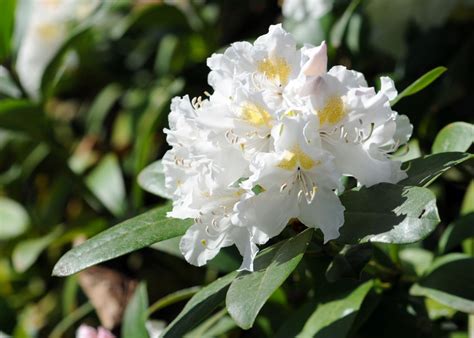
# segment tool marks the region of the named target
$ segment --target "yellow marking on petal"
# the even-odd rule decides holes
[[[302,151],[299,145],[293,147],[291,151],[285,150],[283,154],[283,159],[277,166],[281,168],[287,170],[294,170],[297,165],[305,170],[309,170],[319,163],[316,163],[312,158]]]
[[[246,191],[243,189],[239,189],[233,193],[234,197],[237,197],[238,198],[242,196]]]
[[[273,81],[278,80],[281,84],[285,84],[288,82],[289,76],[291,72],[291,67],[284,58],[279,57],[271,58],[265,58],[258,62],[257,68],[258,72],[264,74],[268,79]]]
[[[271,127],[272,122],[272,118],[268,111],[261,106],[251,103],[247,103],[243,106],[242,113],[242,118],[248,122],[256,126],[264,126]]]
[[[340,122],[344,118],[345,114],[344,104],[341,98],[337,96],[332,96],[327,100],[325,105],[323,109],[317,112],[319,119],[321,125],[328,123],[333,125]]]
[[[296,117],[298,114],[298,112],[294,110],[291,110],[287,112],[283,115],[290,117]]]
[[[203,240],[202,238],[201,243],[203,247],[207,247],[207,242],[204,238]]]
[[[42,39],[49,40],[53,40],[58,37],[59,37],[60,33],[60,30],[58,26],[51,24],[42,24],[38,26],[38,33]]]

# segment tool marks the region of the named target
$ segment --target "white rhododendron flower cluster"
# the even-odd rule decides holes
[[[406,177],[400,162],[391,159],[391,154],[410,139],[412,128],[407,117],[392,110],[389,103],[397,94],[392,79],[382,76],[380,92],[368,86],[362,74],[336,65],[327,71],[327,55],[325,42],[317,47],[306,45],[299,50],[292,36],[276,24],[253,43],[243,42],[234,43],[222,54],[215,54],[207,60],[211,70],[208,80],[214,91],[207,99],[173,98],[166,139],[172,147],[163,158],[167,189],[173,197],[173,209],[168,216],[182,219],[193,218],[195,222],[181,239],[180,248],[187,261],[200,267],[217,255],[220,249],[235,244],[243,257],[241,269],[252,270],[257,247],[280,233],[291,219],[297,219],[308,227],[321,229],[326,241],[337,238],[344,221],[344,207],[337,196],[344,190],[341,181],[343,175],[355,177],[360,185],[369,186],[382,182],[394,183]]]

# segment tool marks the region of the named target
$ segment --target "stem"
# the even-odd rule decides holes
[[[181,301],[190,298],[198,292],[201,288],[200,286],[196,286],[177,291],[160,299],[154,303],[149,307],[147,312],[149,317],[153,313],[163,308]]]
[[[58,338],[63,337],[65,332],[75,323],[85,316],[89,313],[93,311],[94,308],[90,302],[86,302],[66,317],[60,322],[56,326],[52,331],[49,337],[52,338]]]

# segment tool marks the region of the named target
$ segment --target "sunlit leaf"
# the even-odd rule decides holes
[[[120,216],[125,212],[126,204],[126,196],[124,180],[118,160],[114,154],[109,154],[103,158],[96,168],[87,176],[86,183],[89,188],[108,210],[116,216]]]
[[[56,228],[57,229],[45,236],[39,238],[29,239],[23,241],[16,245],[13,251],[12,258],[14,268],[17,272],[21,273],[27,270],[37,259],[42,252],[61,234],[62,230],[61,228]]]
[[[22,205],[11,199],[4,197],[0,197],[0,240],[7,240],[18,236],[25,232],[29,224],[29,217],[26,211]]]
[[[455,152],[449,152],[447,153],[442,153],[425,156],[408,162],[408,168],[407,173],[408,177],[398,183],[399,185],[418,186],[427,186],[433,182],[438,177],[451,168],[474,157],[472,155],[467,153]]]
[[[474,274],[471,272],[474,271],[474,258],[468,256],[463,254],[450,254],[437,259],[430,269],[420,281],[411,288],[410,293],[417,296],[425,296],[431,298],[440,303],[463,312],[474,313]]]
[[[429,85],[445,72],[446,72],[448,68],[440,66],[428,72],[422,76],[402,91],[395,99],[391,101],[391,105],[393,106],[399,101],[403,98],[414,94],[420,91]]]
[[[67,276],[75,273],[93,265],[121,256],[125,254],[148,246],[154,243],[164,240],[182,235],[192,223],[192,220],[182,220],[167,218],[166,213],[171,210],[171,205],[166,205],[147,212],[123,222],[99,234],[80,245],[74,248],[61,257],[55,266],[53,271],[53,275],[60,276]]]
[[[432,153],[453,152],[464,152],[468,150],[474,141],[474,125],[464,122],[454,122],[444,127],[437,135],[432,147]]]
[[[145,190],[151,193],[170,200],[172,196],[170,195],[165,187],[165,177],[163,169],[162,161],[160,160],[155,162],[154,162],[141,171],[138,177],[138,182],[141,187]]]
[[[429,235],[440,221],[436,204],[436,198],[429,189],[417,187],[404,187],[397,185],[383,183],[367,188],[363,188],[358,191],[348,191],[340,197],[345,209],[345,222],[340,231],[341,235],[337,240],[344,243],[353,244],[366,241],[386,243],[395,243],[399,244],[416,242]]]

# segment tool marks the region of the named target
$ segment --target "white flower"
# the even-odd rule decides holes
[[[342,226],[344,218],[343,214],[344,208],[335,193],[337,189],[341,190],[339,183],[339,177],[332,163],[333,157],[321,148],[320,140],[317,130],[317,123],[315,119],[308,119],[300,115],[285,117],[280,125],[276,126],[273,131],[275,142],[275,151],[271,153],[262,153],[256,156],[251,166],[253,174],[244,184],[249,192],[249,197],[236,206],[239,211],[244,222],[257,225],[260,230],[270,237],[278,236],[291,218],[296,218],[309,227],[321,228],[326,241],[337,238],[339,234],[338,229]],[[262,192],[255,194],[252,190],[256,185]]]
[[[31,1],[31,6],[27,23],[19,50],[16,62],[16,70],[23,86],[28,93],[34,98],[38,98],[38,92],[42,75],[46,67],[57,52],[67,37],[73,22],[83,19],[92,12],[99,2],[98,0],[88,1],[64,0],[37,0]],[[25,15],[22,6],[18,6],[20,10],[17,15]],[[21,20],[27,20],[22,17]]]
[[[233,44],[222,54],[215,54],[207,61],[210,68],[209,81],[215,92],[206,99],[175,98],[172,102],[167,139],[172,148],[163,157],[166,187],[173,198],[173,209],[168,216],[184,219],[194,218],[195,222],[181,239],[180,248],[186,260],[195,265],[201,266],[218,254],[221,248],[235,244],[243,257],[241,269],[252,270],[259,243],[263,244],[281,232],[291,219],[297,219],[307,226],[322,229],[325,241],[337,238],[344,221],[344,209],[337,194],[343,191],[340,178],[343,174],[354,176],[362,186],[384,182],[396,182],[407,175],[400,169],[400,162],[391,161],[391,153],[407,141],[412,131],[408,119],[391,110],[389,101],[397,95],[391,79],[382,78],[382,88],[378,93],[367,84],[362,74],[337,65],[327,72],[327,54],[325,42],[316,47],[307,45],[298,50],[291,36],[278,25],[270,27],[269,33],[257,39],[254,44],[243,42]]]

